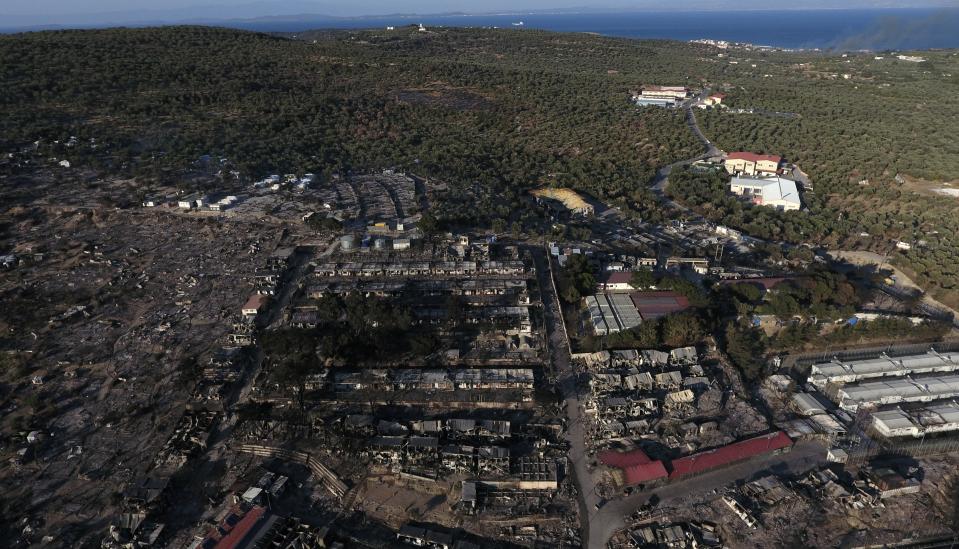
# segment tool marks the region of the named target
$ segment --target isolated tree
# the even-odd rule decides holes
[[[759,380],[763,375],[765,368],[765,347],[764,336],[760,330],[756,328],[740,327],[730,322],[725,331],[725,351],[735,366],[739,368],[745,378],[751,381]]]

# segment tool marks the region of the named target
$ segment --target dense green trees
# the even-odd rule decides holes
[[[572,305],[577,306],[582,298],[595,292],[597,283],[595,276],[586,256],[581,254],[576,254],[568,257],[565,267],[558,271],[557,281],[557,288],[560,298]]]
[[[759,114],[738,114],[716,110],[699,114],[698,119],[706,135],[725,151],[745,150],[777,153],[798,164],[812,180],[816,191],[803,194],[809,215],[761,216],[723,201],[714,203],[715,210],[728,211],[725,221],[758,236],[781,236],[788,241],[804,241],[833,248],[866,249],[885,255],[896,240],[927,243],[893,255],[892,260],[912,272],[925,289],[954,306],[959,306],[959,216],[953,215],[959,203],[956,199],[936,195],[934,189],[959,178],[959,145],[949,124],[959,116],[959,95],[956,90],[959,61],[953,52],[928,52],[928,63],[905,63],[889,57],[879,59],[865,53],[844,58],[814,54],[764,54],[750,60],[753,71],[743,64],[727,69],[727,80],[735,83],[725,101],[730,107],[796,113],[792,118]]]
[[[747,380],[754,381],[765,375],[766,362],[765,357],[766,350],[765,337],[759,329],[740,326],[735,323],[728,323],[724,335],[725,350],[734,365],[738,367]]]
[[[697,314],[690,312],[684,312],[652,320],[645,321],[635,328],[611,334],[592,343],[603,348],[617,349],[628,348],[673,348],[696,344],[705,336],[706,328]]]
[[[631,286],[637,289],[646,289],[656,284],[656,278],[650,269],[644,268],[639,268],[634,270],[631,276],[630,283]]]
[[[690,155],[697,147],[677,111],[637,110],[626,100],[638,74],[628,78],[595,69],[592,63],[627,62],[637,70],[654,71],[675,55],[666,45],[644,50],[626,42],[592,37],[481,30],[438,29],[427,36],[412,30],[318,33],[314,39],[295,40],[225,29],[175,27],[158,29],[122,29],[36,33],[0,36],[0,81],[5,85],[0,101],[0,147],[7,149],[38,140],[97,139],[100,144],[94,157],[109,159],[103,167],[148,179],[189,167],[202,154],[231,158],[246,179],[276,172],[309,171],[320,174],[394,167],[450,181],[452,187],[478,185],[488,191],[476,200],[444,205],[439,217],[448,224],[489,224],[494,217],[513,222],[510,205],[528,188],[545,184],[567,185],[607,199],[625,198],[641,190],[657,166]],[[68,154],[82,166],[95,163],[77,148]]]

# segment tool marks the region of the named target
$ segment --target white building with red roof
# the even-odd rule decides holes
[[[775,155],[758,154],[750,152],[734,152],[728,154],[725,160],[725,168],[730,174],[761,175],[776,175],[782,162],[782,157]]]

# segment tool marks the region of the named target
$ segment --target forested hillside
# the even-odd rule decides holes
[[[907,62],[888,52],[841,55],[799,54],[730,54],[726,63],[733,62],[727,73],[729,110],[704,112],[698,116],[705,133],[725,150],[749,150],[779,154],[796,163],[812,178],[814,191],[803,194],[808,213],[781,215],[738,206],[724,210],[723,222],[747,228],[759,237],[804,241],[829,248],[868,249],[884,254],[893,251],[892,260],[920,281],[923,286],[954,307],[959,303],[959,198],[941,193],[959,180],[959,145],[951,128],[959,118],[959,57],[954,51],[922,52],[925,62]],[[708,194],[713,185],[694,183],[681,193]],[[895,250],[894,243],[901,240],[914,246],[908,251]],[[736,114],[735,109],[755,109],[763,114]]]
[[[726,93],[726,110],[696,111],[706,136],[723,149],[775,153],[801,165],[816,189],[804,195],[807,212],[781,217],[764,212],[718,211],[712,216],[766,237],[808,242],[826,247],[865,248],[886,253],[896,239],[918,244],[893,259],[942,296],[959,288],[959,199],[935,193],[959,177],[959,143],[953,138],[959,114],[959,59],[955,52],[923,52],[925,63],[903,62],[890,53],[837,55],[814,52],[763,52],[660,41],[641,41],[524,30],[468,29],[318,31],[283,37],[216,28],[172,27],[168,28],[48,32],[0,36],[0,149],[10,151],[38,140],[95,139],[96,147],[78,147],[66,153],[72,163],[117,175],[172,182],[202,154],[229,158],[247,179],[294,171],[325,174],[396,167],[487,190],[481,204],[465,204],[448,215],[479,223],[517,206],[521,191],[544,183],[570,186],[635,209],[647,219],[659,209],[645,188],[657,167],[701,152],[680,112],[631,106],[628,92],[645,83],[703,86]]]
[[[185,167],[203,153],[227,157],[242,167],[245,177],[295,170],[323,173],[399,166],[454,180],[475,181],[512,190],[555,181],[610,198],[641,188],[657,166],[693,154],[698,146],[683,125],[681,113],[665,111],[638,112],[628,104],[628,91],[640,83],[636,78],[607,73],[602,58],[618,49],[621,55],[642,55],[647,75],[658,74],[674,55],[664,43],[653,49],[584,36],[579,44],[562,35],[452,30],[423,34],[406,28],[385,37],[372,33],[333,33],[313,42],[214,28],[183,27],[156,29],[53,32],[0,37],[0,79],[4,84],[0,133],[8,146],[40,139],[95,138],[112,144],[113,167],[145,177],[162,176],[164,168]],[[566,61],[586,53],[600,64],[587,71]]]

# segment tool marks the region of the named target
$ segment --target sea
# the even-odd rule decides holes
[[[267,32],[295,32],[318,28],[354,29],[396,27],[419,24],[429,27],[491,27],[517,29],[538,29],[566,32],[586,32],[616,37],[681,40],[709,39],[793,49],[880,50],[915,50],[941,48],[959,48],[959,8],[904,8],[900,9],[831,9],[809,10],[614,12],[517,13],[484,15],[403,15],[353,18],[316,18],[234,21],[227,26]]]

